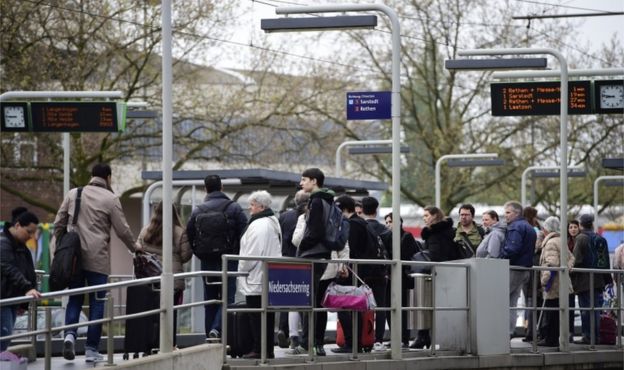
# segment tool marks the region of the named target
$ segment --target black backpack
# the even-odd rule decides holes
[[[601,269],[610,269],[610,260],[608,247],[606,239],[601,236],[597,234],[590,235],[590,247],[592,259],[592,268]]]
[[[343,215],[339,208],[334,204],[330,204],[326,202],[323,202],[323,210],[325,222],[325,237],[324,244],[330,251],[339,251],[343,250],[348,240],[350,227],[349,222]]]
[[[62,236],[56,242],[57,245],[50,270],[49,283],[50,291],[58,291],[67,288],[71,282],[80,280],[82,276],[81,247],[80,235],[74,231],[65,231]],[[77,195],[75,203],[74,214],[72,225],[76,225],[77,219],[80,211],[81,195],[83,189],[81,186],[77,191]]]
[[[368,236],[367,239],[367,245],[364,259],[383,259],[388,260],[389,256],[388,252],[381,236],[377,234],[370,224],[367,221],[366,226]]]
[[[226,213],[227,208],[235,201],[228,200],[219,207],[215,209],[204,209],[200,206],[200,212],[195,219],[195,236],[192,248],[195,255],[200,259],[204,259],[234,252],[235,242],[233,232],[233,222]]]

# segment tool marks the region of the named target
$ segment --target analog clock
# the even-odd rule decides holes
[[[624,108],[624,84],[604,85],[600,86],[599,107],[605,109],[611,109]]]
[[[4,106],[3,112],[4,116],[5,128],[10,129],[14,129],[25,128],[26,126],[25,110],[23,106]]]
[[[24,102],[1,102],[0,106],[1,130],[9,132],[22,132],[29,131],[30,121],[28,103]]]

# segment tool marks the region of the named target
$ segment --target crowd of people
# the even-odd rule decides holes
[[[221,254],[237,254],[243,257],[299,257],[313,260],[314,307],[320,307],[326,290],[331,282],[348,285],[354,281],[354,273],[370,288],[379,307],[390,307],[391,278],[389,268],[383,264],[351,265],[349,259],[392,258],[392,224],[398,220],[391,213],[383,216],[385,225],[379,222],[379,202],[371,196],[357,200],[347,195],[338,195],[324,186],[325,176],[319,168],[310,168],[301,173],[300,190],[294,195],[295,207],[276,215],[272,209],[272,196],[266,191],[255,191],[248,196],[249,219],[240,205],[225,195],[220,176],[210,175],[204,181],[207,194],[203,203],[194,209],[186,225],[182,224],[174,206],[173,255],[173,273],[182,272],[182,266],[194,254],[200,258],[202,270],[221,271]],[[401,218],[400,259],[411,262],[418,255],[426,254],[429,261],[441,262],[465,258],[467,250],[476,258],[508,259],[510,266],[510,307],[515,307],[522,292],[531,298],[532,271],[512,268],[537,266],[560,267],[561,244],[568,248],[566,265],[571,268],[596,268],[596,246],[603,238],[595,233],[593,215],[585,214],[569,222],[567,236],[560,236],[559,218],[551,216],[540,222],[535,209],[510,200],[505,204],[503,216],[491,209],[481,214],[482,226],[475,222],[475,207],[469,204],[460,205],[457,225],[437,206],[424,207],[421,243],[404,229]],[[60,238],[65,231],[76,230],[80,235],[83,256],[81,277],[70,284],[70,288],[106,283],[110,272],[110,236],[113,229],[131,253],[151,252],[160,257],[162,253],[162,203],[158,204],[149,223],[136,239],[127,224],[118,197],[111,191],[111,168],[104,164],[94,166],[91,179],[78,198],[77,189],[72,189],[65,198],[55,219],[55,237]],[[36,231],[38,220],[32,213],[22,209],[6,224],[1,234],[2,298],[26,295],[39,297],[32,260],[24,244]],[[560,298],[568,299],[572,308],[577,296],[580,307],[603,306],[603,288],[612,281],[610,274],[595,274],[591,288],[589,273],[572,272],[568,297],[559,297],[560,274],[555,271],[541,271],[537,276],[540,289],[537,302],[526,302],[537,306],[558,307]],[[278,321],[277,342],[282,347],[290,347],[289,354],[302,354],[312,350],[318,356],[327,355],[324,348],[327,312],[315,312],[313,342],[308,344],[308,321],[305,314],[298,312],[282,313]],[[233,304],[237,292],[243,295],[248,308],[261,308],[263,263],[249,259],[228,262],[227,270],[242,272],[247,275],[228,279],[228,304]],[[326,245],[327,208],[337,206],[349,225],[348,241],[343,249],[333,250]],[[539,328],[529,320],[526,340],[532,340],[534,328],[541,346],[557,346],[559,339],[559,313],[553,309],[544,312]],[[246,313],[253,345],[243,358],[260,358],[261,343],[266,340],[269,358],[273,357],[275,332],[268,330],[266,339],[261,338],[260,313]],[[339,353],[365,349],[362,338],[352,338],[353,317],[350,312],[339,312],[338,318],[344,333],[344,346],[332,350]],[[420,329],[412,342],[406,311],[402,311],[402,347],[427,348],[432,345],[429,329]],[[205,305],[205,330],[207,339],[219,340],[222,330],[221,305]],[[372,351],[383,351],[386,322],[390,328],[390,316],[384,311],[375,311]],[[102,324],[89,325],[85,349],[87,363],[103,359],[98,351]],[[84,301],[83,294],[70,296],[66,312],[65,325],[76,323]],[[409,293],[414,287],[410,266],[404,265],[402,272],[401,305],[409,306]],[[89,320],[103,318],[103,292],[89,294]],[[19,307],[2,306],[2,336],[10,335]],[[67,329],[64,336],[63,356],[70,361],[75,357],[76,330]],[[204,300],[221,299],[220,278],[211,277],[204,286]],[[590,311],[581,311],[582,333],[581,343],[590,343]],[[624,268],[624,245],[616,250],[612,268]],[[173,300],[180,304],[185,285],[183,280],[176,280]],[[515,335],[517,317],[512,310],[509,325],[510,338]],[[371,243],[383,243],[384,252],[371,256]],[[267,327],[274,328],[276,314],[268,312]],[[81,203],[80,216],[74,221],[75,202]],[[359,313],[357,317],[358,332],[362,332],[363,314]],[[596,309],[594,319],[598,323],[600,312]],[[328,259],[344,261],[340,263],[326,263]],[[598,324],[593,337],[599,338]],[[2,351],[9,343],[2,341]],[[573,322],[570,314],[570,328],[572,333]]]

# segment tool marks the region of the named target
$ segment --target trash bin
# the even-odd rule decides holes
[[[432,278],[430,274],[415,273],[417,274],[412,274],[415,280],[415,286],[414,288],[411,302],[413,307],[431,307],[433,302],[432,282]],[[412,311],[412,323],[411,327],[417,330],[427,329],[431,329],[432,315],[432,311]]]

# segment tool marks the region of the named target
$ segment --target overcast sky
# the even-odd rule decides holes
[[[252,43],[257,46],[265,46],[261,40],[260,19],[282,17],[275,14],[275,6],[285,6],[297,4],[319,4],[323,1],[297,0],[239,0],[240,6],[236,13],[241,25],[236,28],[233,35],[227,39],[244,44]],[[511,4],[517,4],[518,11],[514,14],[520,16],[528,15],[527,11],[523,10],[529,8],[541,10],[536,14],[570,14],[587,13],[599,11],[624,12],[624,0],[511,0]],[[608,16],[573,18],[575,23],[579,24],[578,48],[590,47],[591,52],[595,52],[601,48],[602,44],[607,43],[614,34],[618,35],[620,42],[624,42],[624,15]],[[333,47],[311,48],[297,49],[297,42],[276,42],[281,36],[286,40],[292,40],[302,36],[291,34],[274,34],[269,37],[273,44],[272,49],[281,49],[275,45],[281,45],[283,50],[293,53],[323,59],[332,53]],[[246,68],[247,54],[250,50],[244,46],[234,46],[222,43],[221,47],[231,50],[233,55],[231,59],[222,55],[217,63],[217,67],[228,68]],[[355,3],[368,1],[349,0],[339,1],[331,0],[330,3]],[[531,21],[534,22],[553,22],[558,20],[548,19]],[[526,24],[525,20],[516,20],[517,25]],[[500,0],[489,0],[495,2]]]

